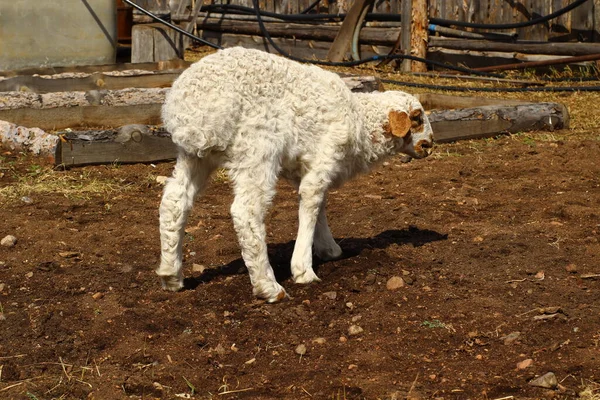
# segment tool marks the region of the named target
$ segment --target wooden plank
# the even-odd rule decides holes
[[[375,0],[355,0],[344,20],[340,29],[328,53],[327,58],[331,61],[338,62],[343,60],[351,45],[353,35],[356,29],[360,29],[359,21],[363,11],[371,7]]]
[[[471,108],[435,111],[430,113],[429,117],[434,134],[435,141],[441,143],[461,140],[491,137],[504,133],[514,133],[527,131],[563,129],[569,127],[569,118],[565,107],[557,103],[527,103],[510,106],[486,106]]]
[[[158,23],[150,24],[135,24],[132,30],[132,48],[131,59],[133,63],[144,62],[154,62],[179,58],[182,59],[184,51],[189,43],[189,38],[182,38],[182,35],[168,27]]]
[[[46,130],[55,130],[76,127],[118,126],[135,123],[152,124],[160,124],[160,104],[140,104],[129,106],[84,106],[62,107],[43,109],[24,108],[4,110],[0,110],[0,120],[11,122],[26,127],[37,127]]]
[[[411,36],[412,32],[411,25],[412,25],[411,18],[407,17],[412,15],[412,0],[402,0],[401,5],[401,20],[402,24],[400,37],[401,45],[400,50],[402,55],[411,55]],[[412,60],[408,59],[404,59],[401,63],[401,72],[411,72],[412,68]]]
[[[411,55],[412,55],[422,58],[427,58],[428,31],[427,0],[414,0],[412,10],[412,18],[410,41]],[[428,68],[425,63],[417,62],[413,62],[411,66],[411,72],[426,72]]]
[[[176,69],[183,69],[188,67],[190,63],[180,59],[156,62],[134,63],[123,63],[99,65],[70,66],[62,67],[53,67],[31,68],[16,70],[12,70],[0,71],[0,77],[11,77],[29,75],[55,75],[67,73],[88,73],[111,72],[129,70],[164,71]]]
[[[272,37],[285,37],[300,40],[333,41],[339,31],[339,27],[335,26],[327,25],[295,24],[294,23],[266,22],[265,27]],[[262,36],[262,32],[256,22],[247,21],[223,20],[219,18],[206,18],[198,22],[199,29],[206,31],[210,31]],[[396,40],[400,31],[400,28],[385,28],[365,27],[360,30],[359,40],[361,44],[388,45],[393,44]]]
[[[528,54],[540,54],[555,55],[574,56],[594,54],[600,53],[600,43],[564,43],[548,42],[532,43],[524,41],[518,41],[514,43],[494,42],[481,40],[449,39],[437,37],[431,37],[429,40],[429,47],[440,47],[448,49],[463,50],[507,52],[518,52]]]
[[[177,157],[178,150],[168,134],[161,130],[155,130],[143,125],[131,125],[115,130],[68,132],[63,135],[67,142],[60,142],[56,154],[56,164],[69,167],[94,164],[121,163],[141,163],[171,160]]]
[[[87,91],[96,89],[100,90],[116,90],[134,87],[137,88],[146,88],[167,87],[171,86],[172,82],[178,77],[182,70],[175,72],[163,72],[140,75],[132,71],[132,75],[111,75],[104,73],[95,73],[82,77],[75,75],[75,77],[64,77],[64,74],[46,77],[34,76],[29,75],[25,76],[17,76],[0,81],[0,92],[15,91],[26,91],[38,93],[42,93],[72,91]]]

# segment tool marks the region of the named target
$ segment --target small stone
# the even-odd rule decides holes
[[[322,295],[327,298],[331,300],[335,300],[337,297],[337,293],[335,291],[331,291],[329,292],[324,292]]]
[[[219,344],[213,349],[218,355],[222,356],[226,354],[226,349],[220,344]]]
[[[15,246],[17,242],[17,238],[15,236],[11,235],[7,235],[0,241],[0,245],[7,247],[11,247]]]
[[[342,343],[346,343],[348,339],[344,336],[341,336],[339,339],[340,342]]]
[[[411,276],[407,276],[403,278],[405,283],[408,285],[412,285],[414,282],[413,278],[409,277]]]
[[[100,292],[98,292],[92,295],[92,297],[93,299],[98,300],[104,297],[104,294]]]
[[[558,386],[558,382],[556,377],[554,373],[548,372],[546,374],[532,380],[528,384],[532,386],[550,389],[556,389]]]
[[[305,345],[303,344],[299,344],[295,349],[295,353],[301,356],[305,355],[307,351],[307,349]]]
[[[348,309],[352,310],[354,307],[353,303],[352,302],[348,302],[345,304]]]
[[[164,185],[166,182],[168,178],[167,176],[157,176],[156,178],[156,182],[159,184]]]
[[[5,283],[0,283],[0,292],[3,292],[5,288]]]
[[[33,272],[28,272],[25,276],[28,278],[32,278],[34,274]]]
[[[256,360],[256,358],[253,358],[245,362],[245,365],[249,365],[253,364]]]
[[[22,198],[21,196],[21,201],[26,204],[31,204],[33,203],[33,199],[31,197],[27,196],[23,196]]]
[[[376,275],[374,274],[367,274],[365,278],[365,284],[368,285],[373,285],[376,281]]]
[[[474,357],[478,360],[483,360],[483,356],[480,354],[478,354]]]
[[[534,364],[532,359],[525,359],[524,361],[518,362],[516,366],[517,370],[522,370],[527,368]]]
[[[539,280],[543,280],[545,277],[545,273],[542,269],[542,271],[537,272],[534,277],[535,279]]]
[[[313,339],[313,343],[321,345],[326,343],[326,339],[322,337],[317,338]]]
[[[475,236],[477,237],[473,238],[473,242],[476,243],[480,243],[484,241],[484,238],[481,236]]]
[[[404,287],[405,284],[404,279],[398,276],[393,276],[388,280],[386,284],[386,288],[391,291]]]
[[[353,370],[358,368],[359,367],[355,364],[351,364],[348,366],[348,370]]]
[[[196,273],[203,273],[206,269],[206,267],[204,265],[200,264],[193,264],[192,269],[193,272]]]
[[[410,275],[410,271],[406,270],[402,270],[402,275],[404,276],[408,276]]]
[[[158,382],[153,382],[153,387],[158,390],[161,391],[165,390],[164,389],[163,385],[162,385]]]
[[[566,271],[570,273],[575,273],[577,272],[577,268],[576,264],[572,263],[565,267]]]
[[[348,332],[349,336],[355,336],[360,334],[364,331],[363,328],[357,325],[352,325],[348,328]]]
[[[513,332],[500,338],[506,346],[514,343],[520,336],[520,332],[516,331],[514,332]]]

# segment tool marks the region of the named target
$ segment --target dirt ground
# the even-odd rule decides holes
[[[283,181],[268,220],[270,258],[278,277],[293,299],[272,306],[253,298],[228,212],[232,198],[226,178],[218,174],[191,214],[185,241],[186,290],[178,293],[163,292],[153,271],[159,259],[158,208],[162,188],[155,177],[170,175],[174,164],[94,166],[54,172],[34,159],[11,153],[2,154],[0,189],[35,181],[63,180],[64,185],[80,185],[81,191],[4,196],[0,210],[0,236],[13,235],[18,239],[13,247],[0,246],[0,399],[118,399],[122,398],[271,399],[478,399],[575,398],[585,389],[591,399],[600,389],[600,139],[562,140],[532,134],[440,145],[433,157],[404,164],[396,157],[329,195],[330,226],[346,255],[337,261],[316,264],[322,283],[303,286],[292,283],[289,264],[297,225],[296,193]],[[529,380],[553,371],[560,386],[551,390],[528,385]],[[402,277],[404,285],[392,291],[386,286],[391,277]],[[84,190],[95,183],[104,189]]]

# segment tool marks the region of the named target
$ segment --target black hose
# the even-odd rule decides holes
[[[600,86],[585,86],[575,87],[571,86],[559,87],[532,87],[510,88],[470,87],[465,87],[451,86],[427,84],[397,81],[396,80],[382,79],[381,82],[408,87],[422,88],[436,90],[450,91],[469,92],[506,92],[508,93],[519,92],[593,92],[600,91]]]
[[[429,23],[444,26],[455,26],[494,30],[513,29],[531,26],[549,21],[562,15],[580,6],[588,0],[576,0],[567,6],[548,15],[519,23],[495,24],[483,24],[468,22],[450,20],[438,18],[430,18]],[[260,15],[279,19],[287,21],[296,21],[300,22],[322,20],[343,20],[347,14],[281,14],[263,11],[260,11]],[[202,11],[228,13],[226,12],[237,11],[243,14],[257,14],[252,8],[243,6],[228,4],[215,4],[202,6]],[[368,13],[366,21],[401,21],[401,14],[394,14]]]
[[[299,13],[302,14],[306,14],[310,12],[313,9],[319,4],[321,0],[315,0],[315,1]]]
[[[137,9],[143,13],[149,16],[155,20],[188,37],[195,41],[202,43],[216,49],[222,49],[222,47],[220,46],[198,37],[162,19],[156,15],[143,8],[130,0],[123,0],[123,1]]]

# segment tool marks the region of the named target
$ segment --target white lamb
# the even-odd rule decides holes
[[[180,151],[172,178],[167,179],[160,210],[161,262],[157,272],[165,289],[176,291],[183,287],[182,260],[182,245],[186,221],[196,195],[203,190],[210,174],[219,166],[228,171],[234,190],[235,198],[231,207],[231,214],[245,264],[249,272],[254,295],[273,303],[286,297],[286,292],[276,280],[268,259],[264,218],[274,196],[277,179],[281,175],[297,186],[300,199],[298,233],[291,261],[291,272],[296,283],[307,283],[319,280],[312,268],[312,247],[319,258],[328,260],[340,257],[343,251],[334,240],[327,223],[325,208],[327,190],[341,184],[356,174],[367,171],[369,167],[386,156],[399,152],[418,158],[427,157],[433,144],[432,129],[421,104],[411,95],[397,91],[369,93],[352,93],[339,76],[315,66],[307,66],[265,52],[240,48],[230,48],[208,56],[193,65],[176,80],[167,96],[162,112],[163,121]]]

